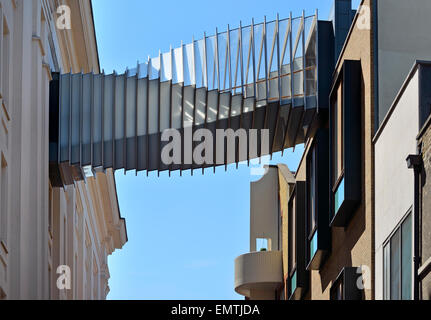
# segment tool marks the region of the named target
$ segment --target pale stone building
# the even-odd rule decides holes
[[[79,170],[65,166],[60,168],[49,164],[49,119],[50,81],[56,72],[69,70],[99,73],[99,62],[90,0],[0,0],[0,123],[0,164],[0,299],[104,299],[109,291],[108,278],[107,256],[124,245],[127,240],[125,221],[120,217],[113,171],[109,170],[95,173],[83,173]],[[62,265],[69,266],[71,288],[67,290],[57,290],[57,268]],[[58,27],[66,26],[69,11],[71,29],[62,29]]]

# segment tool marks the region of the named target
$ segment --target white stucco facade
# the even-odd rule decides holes
[[[49,175],[49,85],[53,72],[64,70],[99,72],[99,65],[90,0],[55,1],[51,0],[0,0],[0,164],[0,299],[104,299],[109,290],[107,283],[109,276],[105,258],[117,248],[121,248],[127,239],[125,225],[119,214],[113,172],[98,173],[96,179],[90,178],[85,181],[75,181],[60,188],[52,188]],[[72,274],[72,287],[76,280],[75,288],[58,293],[56,289],[57,267],[65,264],[70,267]],[[68,5],[71,10],[71,30],[57,29],[58,5]]]
[[[395,102],[391,113],[389,113],[375,141],[375,259],[376,299],[383,299],[383,247],[386,241],[397,226],[412,209],[414,201],[414,176],[412,170],[408,169],[406,161],[408,155],[417,153],[416,139],[419,129],[419,79],[417,70],[400,93],[400,99]]]

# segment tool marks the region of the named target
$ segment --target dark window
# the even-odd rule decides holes
[[[308,179],[307,184],[308,182],[307,190],[308,188],[307,197],[307,234],[309,241],[309,261],[312,259],[317,250],[317,214],[316,201],[317,179],[316,151],[316,146],[311,150],[311,154],[308,160]]]
[[[384,299],[389,300],[411,300],[412,296],[412,282],[413,268],[412,245],[412,219],[410,213],[398,228],[395,231],[384,247]]]
[[[303,296],[308,289],[308,281],[309,275],[306,269],[306,207],[306,198],[305,194],[306,184],[304,181],[297,181],[295,187],[289,200],[288,209],[288,262],[289,287],[288,290],[290,299],[297,300],[302,299]]]
[[[306,223],[306,248],[307,270],[320,270],[331,247],[331,237],[329,224],[330,218],[329,193],[330,177],[328,169],[329,165],[329,130],[326,128],[319,128],[316,132],[306,158],[306,209]]]
[[[335,93],[331,106],[332,128],[331,132],[333,144],[333,148],[332,150],[333,154],[332,159],[333,159],[332,166],[332,182],[335,186],[340,179],[344,168],[343,159],[344,132],[343,128],[344,124],[343,117],[343,103],[342,105],[343,98],[342,91],[343,87],[341,81]]]
[[[344,168],[343,163],[343,146],[344,142],[343,135],[343,120],[342,87],[342,81],[340,81],[339,85],[335,92],[333,101],[331,107],[332,114],[331,115],[332,119],[331,138],[333,147],[332,150],[332,182],[334,194],[334,213],[337,213],[344,199],[344,189],[343,172]]]
[[[296,195],[293,196],[290,202],[289,211],[289,223],[288,221],[289,229],[289,264],[288,269],[290,282],[289,290],[291,295],[296,288],[296,248],[296,228],[297,230],[296,221]]]
[[[354,267],[345,267],[338,276],[330,290],[330,296],[331,300],[363,300],[363,290],[360,285],[362,278],[362,268]]]
[[[342,69],[338,75],[331,93],[330,120],[330,181],[332,194],[331,199],[331,226],[342,227],[346,227],[351,217],[354,213],[361,200],[361,194],[362,186],[361,173],[363,161],[361,157],[362,95],[362,88],[361,61],[345,60]]]
[[[338,279],[331,290],[331,300],[344,300],[343,287],[343,278]]]

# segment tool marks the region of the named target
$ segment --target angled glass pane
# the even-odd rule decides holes
[[[173,71],[172,78],[173,84],[182,83],[184,80],[183,75],[184,71],[183,66],[183,58],[182,49],[181,47],[173,50],[173,62],[172,60],[173,66]]]
[[[281,87],[281,98],[286,99],[291,98],[291,72],[290,67],[291,53],[292,49],[290,43],[291,43],[290,20],[288,19],[284,19],[279,22],[279,36],[280,58],[280,65]]]
[[[60,144],[60,162],[64,162],[69,160],[69,142],[70,116],[71,118],[70,109],[71,95],[72,93],[70,89],[71,85],[71,74],[65,74],[60,76],[60,112],[60,136],[59,140]]]
[[[390,282],[390,243],[388,243],[384,248],[384,255],[383,268],[384,272],[383,276],[384,280],[384,300],[390,300],[390,287],[391,289]]]
[[[228,67],[228,54],[227,37],[227,33],[225,32],[223,33],[218,34],[218,51],[219,63],[220,85],[220,89],[221,91],[229,89],[229,85],[228,83],[229,79],[228,72],[229,72]]]
[[[306,96],[316,95],[317,91],[317,71],[316,67],[317,55],[317,21],[315,16],[306,18],[305,23],[305,52],[306,82]]]
[[[172,67],[172,57],[170,52],[162,54],[161,71],[161,80],[162,82],[171,80],[172,78],[172,71],[171,73]]]
[[[148,62],[144,62],[144,63],[139,64],[139,69],[138,78],[140,79],[144,78],[148,76]]]
[[[160,66],[160,57],[155,57],[157,58],[152,58],[149,62],[149,74],[150,80],[157,79],[159,78]]]
[[[264,28],[263,24],[259,24],[254,26],[254,45],[256,64],[255,76],[256,82],[256,96],[255,94],[257,100],[265,100],[267,91],[265,77],[265,49],[264,42],[265,44],[264,32]],[[257,107],[261,106],[259,103]]]
[[[277,49],[277,26],[276,21],[274,21],[272,22],[267,23],[266,27],[267,41],[266,39],[267,47],[266,49],[267,53],[268,73],[269,73],[268,77],[270,78],[275,77],[278,69],[277,62],[278,58]]]
[[[282,66],[290,65],[290,54],[291,50],[290,45],[290,20],[288,19],[284,19],[279,21],[279,35],[280,57],[280,62]]]
[[[207,63],[208,75],[208,90],[213,90],[218,88],[217,85],[218,82],[217,77],[217,64],[216,43],[216,38],[217,37],[213,36],[211,37],[207,37],[206,42]]]
[[[241,80],[241,73],[240,50],[240,34],[239,29],[235,29],[230,31],[230,39],[231,73],[231,83],[233,94],[242,93]]]
[[[400,284],[401,276],[401,230],[397,230],[397,231],[392,238],[390,242],[391,250],[390,264],[391,268],[390,276],[391,284],[390,283],[391,300],[398,300],[402,297],[400,296],[401,282]]]
[[[292,46],[293,66],[293,83],[294,91],[293,93],[295,97],[301,97],[304,92],[303,88],[304,88],[303,57],[303,22],[302,18],[303,17],[292,19]]]
[[[244,85],[246,86],[245,91],[246,97],[252,96],[254,95],[253,80],[253,66],[252,43],[252,39],[251,26],[247,27],[242,27],[242,45],[243,73],[243,77]]]
[[[335,191],[334,200],[334,215],[336,215],[341,206],[344,201],[345,192],[344,183],[344,178],[343,178],[338,187],[336,193]]]
[[[187,86],[195,84],[194,67],[193,62],[194,64],[193,48],[193,44],[188,44],[184,46],[184,85]]]
[[[196,83],[196,87],[199,88],[206,86],[206,81],[205,50],[205,41],[206,40],[202,39],[194,42],[195,58],[195,63]]]
[[[265,63],[264,58],[265,60],[264,53],[264,39],[263,24],[258,24],[254,26],[254,46],[256,65],[255,75],[256,77],[256,81],[263,79],[265,79]]]
[[[293,275],[292,275],[290,280],[291,282],[291,293],[292,295],[295,291],[297,287],[297,272],[295,271]]]
[[[413,268],[413,264],[412,247],[413,243],[412,238],[412,216],[410,215],[405,221],[402,226],[402,286],[401,290],[402,300],[412,300],[412,286]]]
[[[318,246],[318,232],[316,231],[313,236],[310,242],[310,262],[313,259],[315,254],[316,254]]]
[[[267,69],[268,75],[267,75],[269,82],[269,100],[278,100],[279,96],[279,89],[278,66],[278,56],[277,27],[277,23],[274,21],[267,23],[266,30],[267,38],[266,42],[267,62]]]

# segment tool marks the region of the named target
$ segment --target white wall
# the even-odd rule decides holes
[[[259,180],[251,183],[250,188],[250,251],[252,252],[256,251],[256,238],[271,239],[271,246],[270,250],[279,250],[278,245],[279,232],[278,187],[278,167],[269,167],[266,174]]]
[[[417,72],[411,80],[375,144],[375,247],[376,299],[383,299],[383,245],[397,225],[413,205],[414,197],[414,179],[412,170],[407,168],[406,158],[410,154],[416,154],[416,139],[419,129],[418,101],[419,87],[419,78]]]

